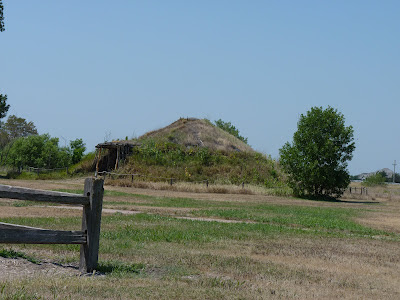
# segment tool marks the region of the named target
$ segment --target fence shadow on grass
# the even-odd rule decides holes
[[[363,200],[358,201],[356,200],[349,200],[331,197],[326,197],[328,196],[323,197],[319,197],[311,196],[306,196],[298,197],[301,199],[313,201],[324,202],[340,203],[357,204],[380,204],[380,202],[379,201]]]
[[[140,263],[134,264],[118,261],[104,261],[99,263],[96,269],[96,271],[97,271],[103,274],[118,274],[122,273],[127,274],[136,274],[136,275],[140,274],[144,271],[145,267],[145,265]]]

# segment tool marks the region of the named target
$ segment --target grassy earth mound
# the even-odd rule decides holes
[[[209,120],[199,119],[181,119],[166,127],[147,133],[136,140],[142,145],[134,148],[132,154],[119,171],[123,173],[136,173],[156,177],[174,178],[179,181],[186,181],[190,182],[208,180],[212,183],[231,184],[249,183],[270,187],[280,185],[283,179],[283,175],[277,163],[269,157],[255,151],[248,145],[234,136],[215,126]]]

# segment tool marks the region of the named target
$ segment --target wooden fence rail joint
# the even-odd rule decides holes
[[[4,185],[0,185],[0,198],[7,198],[21,200],[46,202],[75,205],[83,205],[82,227],[82,231],[51,230],[0,222],[0,243],[31,244],[81,244],[79,269],[82,272],[90,273],[97,268],[99,246],[100,228],[103,197],[104,192],[103,183],[103,179],[86,178],[84,188],[84,195],[38,190]]]

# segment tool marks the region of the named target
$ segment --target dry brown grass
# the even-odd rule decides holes
[[[164,190],[184,192],[203,193],[231,194],[255,194],[258,189],[257,187],[248,185],[245,189],[240,185],[238,186],[232,185],[212,184],[207,187],[206,183],[197,183],[181,182],[170,184],[171,183],[161,182],[133,181],[126,179],[106,179],[106,184],[111,186],[130,187],[143,189],[158,190]]]
[[[139,138],[139,140],[150,138],[172,141],[172,142],[187,146],[195,146],[208,147],[209,149],[229,152],[238,150],[244,152],[253,152],[252,148],[240,140],[221,129],[209,123],[203,119],[196,119],[192,118],[186,119],[182,118],[163,128],[149,132]]]
[[[145,263],[148,267],[145,274],[137,276],[97,276],[88,278],[39,272],[36,276],[0,278],[0,287],[6,286],[0,298],[27,299],[33,295],[41,296],[45,299],[54,298],[91,299],[95,298],[116,299],[266,299],[400,299],[400,287],[398,283],[400,264],[400,243],[396,240],[385,240],[365,238],[342,238],[311,236],[295,236],[283,234],[267,240],[258,239],[246,240],[221,240],[206,244],[186,243],[139,243],[135,249],[128,249],[116,254],[100,254],[100,260],[120,260]],[[357,221],[372,227],[400,234],[400,201],[397,188],[390,188],[391,197],[385,190],[369,190],[370,195],[385,195],[374,200],[370,198],[356,199],[346,196],[342,202],[322,202],[291,198],[273,197],[264,195],[197,193],[193,192],[118,186],[107,186],[106,189],[128,193],[165,197],[190,198],[207,201],[215,200],[237,203],[264,203],[293,206],[349,208],[368,211]],[[0,216],[18,216],[22,215],[37,216],[80,214],[76,211],[66,212],[54,207],[13,207],[13,201],[8,201],[5,206],[0,206]],[[53,189],[82,187],[81,182],[75,181],[31,182],[7,181],[7,184]],[[32,255],[57,258],[65,256],[71,259],[71,252],[46,248],[14,245],[13,247]],[[141,207],[140,203],[132,208],[168,216],[181,215],[189,211],[183,208],[159,207]],[[106,202],[130,201],[126,197],[106,196]],[[178,264],[183,270],[175,269]],[[72,256],[75,260],[78,254]]]
[[[15,217],[33,217],[31,218],[48,216],[57,217],[74,217],[81,216],[83,213],[75,210],[60,211],[60,209],[56,207],[40,207],[34,206],[20,207],[16,207],[0,206],[0,218]]]
[[[394,185],[389,184],[381,186],[367,187],[362,186],[361,183],[351,183],[350,187],[352,188],[352,192],[350,194],[349,188],[345,193],[341,199],[354,199],[372,201],[384,201],[389,200],[400,201],[400,186]],[[361,191],[362,187],[365,190]]]
[[[227,244],[222,243],[206,248],[193,248],[170,244],[159,249],[149,248],[137,251],[137,256],[130,257],[131,261],[145,261],[150,265],[157,266],[166,262],[183,261],[188,265],[197,266],[201,269],[201,274],[178,275],[173,278],[166,277],[166,270],[159,268],[150,268],[147,276],[138,278],[116,277],[78,278],[74,276],[54,276],[54,273],[38,273],[35,277],[13,280],[8,277],[7,292],[20,290],[23,283],[25,293],[32,295],[37,294],[46,298],[51,298],[53,289],[58,291],[57,297],[67,297],[88,299],[97,298],[112,299],[116,298],[165,299],[255,299],[268,299],[273,298],[294,299],[396,299],[400,294],[398,283],[399,270],[398,243],[366,240],[318,239],[299,239],[283,238],[278,240],[262,241],[251,243],[238,242]],[[114,257],[103,257],[103,259],[111,259]]]
[[[224,194],[258,195],[279,196],[290,196],[292,192],[291,188],[286,187],[266,188],[266,187],[249,184],[240,185],[226,184],[221,184],[211,183],[207,186],[205,181],[199,182],[174,182],[172,185],[168,182],[156,182],[132,180],[124,177],[110,178],[104,177],[106,185],[111,186],[128,187],[141,189],[173,191],[180,192],[201,193]]]

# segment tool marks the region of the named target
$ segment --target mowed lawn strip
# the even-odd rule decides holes
[[[255,223],[226,223],[179,219],[172,217],[149,214],[123,215],[104,215],[102,219],[101,240],[101,252],[112,253],[121,249],[132,247],[134,243],[152,242],[193,243],[207,243],[219,240],[243,240],[264,239],[278,235],[291,235],[326,236],[345,237],[349,236],[370,238],[377,236],[384,236],[388,238],[398,240],[398,235],[360,225],[350,219],[358,214],[352,210],[324,208],[298,207],[271,207],[267,206],[263,216],[262,211],[256,213],[253,209],[231,210],[205,210],[199,212],[211,216],[215,216],[260,221]],[[60,218],[49,217],[33,218],[20,217],[16,218],[1,218],[0,221],[9,223],[54,229],[80,230],[80,218],[76,217]],[[275,212],[273,216],[268,216],[271,211]]]
[[[114,191],[105,191],[105,198],[104,203],[105,207],[109,206],[127,209],[131,206],[152,207],[191,208],[195,209],[181,213],[186,216],[202,217],[268,224],[273,227],[284,227],[290,229],[305,229],[320,232],[319,234],[347,234],[359,236],[385,236],[393,238],[399,238],[393,233],[377,230],[361,225],[354,221],[357,218],[361,217],[368,211],[367,209],[335,207],[316,207],[293,205],[262,204],[255,202],[250,202],[246,203],[242,202],[209,200],[199,200],[187,198],[158,197]],[[122,200],[114,201],[107,200],[107,196],[120,197]],[[76,190],[68,190],[64,189],[58,191],[81,193],[84,191]],[[180,215],[175,211],[174,216]]]

